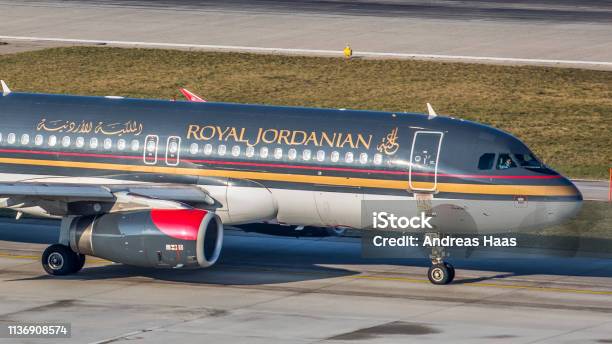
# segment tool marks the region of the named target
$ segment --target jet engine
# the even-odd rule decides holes
[[[173,268],[190,267],[209,267],[217,261],[221,251],[223,239],[223,226],[219,217],[213,212],[197,209],[152,209],[126,212],[109,213],[101,215],[75,217],[70,224],[69,239],[71,250],[82,255],[89,255],[128,265],[147,267]]]

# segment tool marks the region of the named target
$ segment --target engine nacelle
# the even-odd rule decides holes
[[[209,267],[217,261],[221,251],[223,239],[223,226],[219,217],[213,212],[197,209],[154,209],[126,212],[111,213],[95,216],[83,216],[74,218],[70,225],[69,238],[71,249],[76,252],[97,257],[124,264],[147,267]]]

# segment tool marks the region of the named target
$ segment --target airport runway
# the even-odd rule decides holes
[[[33,321],[60,321],[72,323],[74,343],[148,342],[283,343],[389,343],[423,341],[462,343],[494,342],[523,343],[609,343],[612,339],[612,266],[608,260],[585,258],[524,257],[516,260],[456,260],[457,272],[456,284],[448,286],[431,286],[425,276],[427,262],[423,260],[379,261],[360,258],[360,241],[353,238],[300,238],[272,237],[229,230],[221,262],[211,269],[190,271],[168,271],[141,269],[112,264],[99,259],[90,259],[83,272],[69,277],[51,278],[43,273],[37,258],[46,245],[40,242],[53,241],[58,232],[53,223],[23,218],[18,224],[5,220],[0,221],[0,237],[10,232],[34,239],[40,243],[18,243],[0,242],[0,322]]]
[[[182,0],[148,1],[114,1],[110,0],[80,1],[43,0],[39,1],[0,1],[0,36],[11,36],[61,39],[60,44],[73,44],[80,40],[95,40],[87,44],[114,41],[114,45],[129,46],[139,42],[140,46],[212,50],[216,49],[307,54],[338,54],[348,41],[358,55],[375,57],[418,58],[513,64],[538,64],[571,66],[612,70],[612,4],[607,1],[563,1],[541,0],[532,2],[520,0],[458,1],[451,0],[365,1],[322,1],[308,0],[298,1],[262,0],[204,1]],[[0,49],[18,51],[24,43],[13,39],[2,39],[10,44]],[[59,44],[47,41],[42,45]],[[601,64],[584,64],[589,61]]]

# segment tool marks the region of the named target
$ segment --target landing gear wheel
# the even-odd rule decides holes
[[[428,277],[431,283],[437,285],[442,285],[449,284],[451,280],[451,274],[446,264],[442,263],[443,264],[435,264],[430,267],[428,271]]]
[[[75,253],[76,257],[75,265],[73,268],[72,274],[73,273],[75,273],[81,270],[85,264],[86,256],[82,254]]]
[[[444,262],[444,264],[449,271],[449,279],[447,283],[448,284],[449,284],[454,280],[455,274],[455,270],[453,266],[450,263]]]
[[[66,275],[78,271],[80,261],[78,255],[68,247],[60,244],[55,244],[48,247],[44,252],[41,258],[43,268],[49,275]]]

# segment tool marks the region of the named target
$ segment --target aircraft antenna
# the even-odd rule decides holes
[[[2,87],[3,96],[6,96],[10,94],[11,92],[11,91],[7,85],[4,81],[5,80],[0,80],[0,83]]]
[[[437,114],[433,108],[430,103],[427,103],[428,115],[428,119],[432,119],[438,116],[437,115]]]

